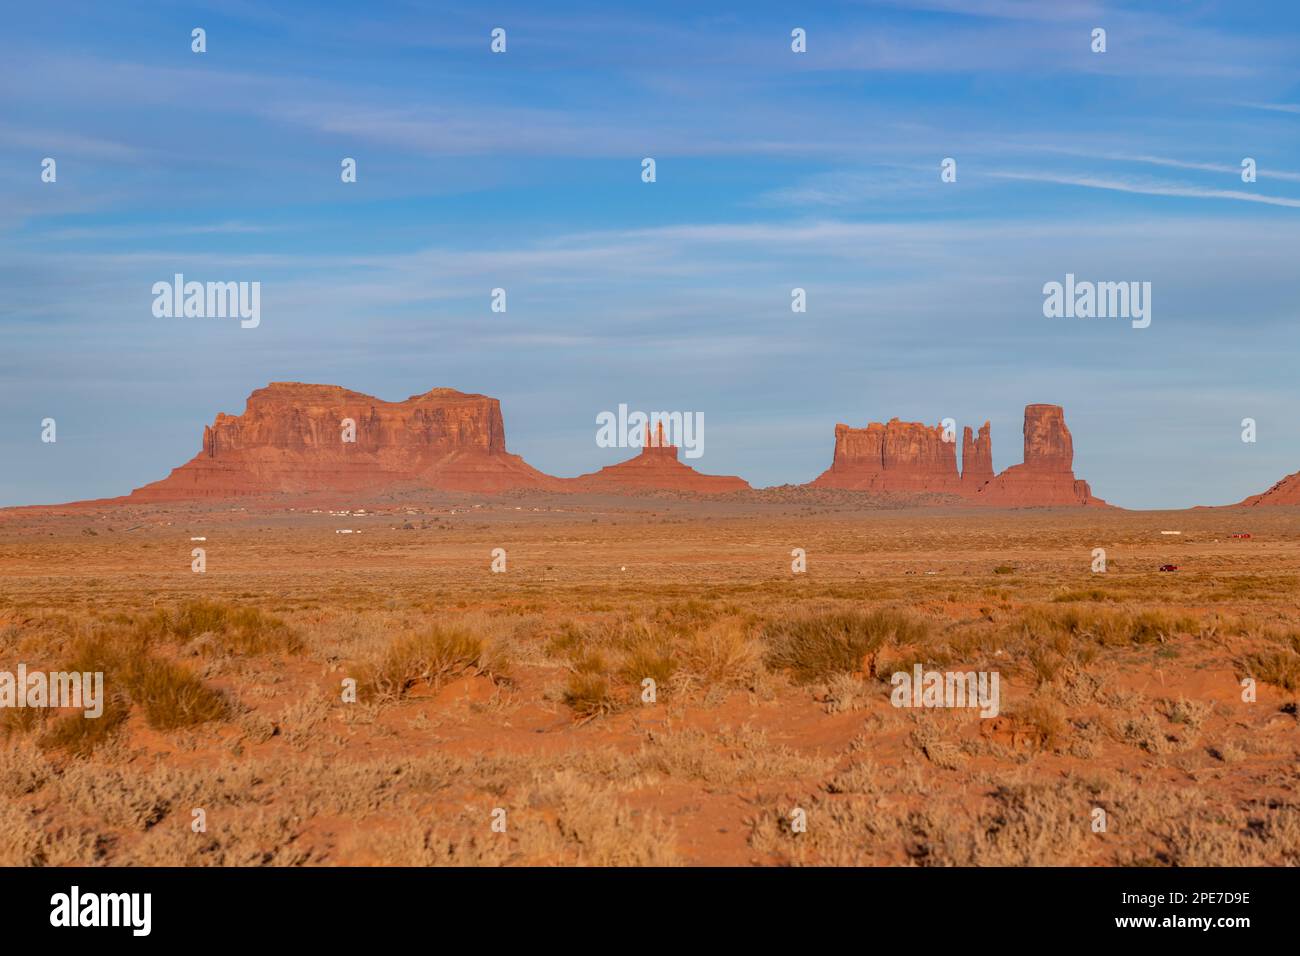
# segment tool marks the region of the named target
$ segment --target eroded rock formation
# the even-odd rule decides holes
[[[835,448],[831,467],[809,484],[813,487],[868,491],[961,493],[961,481],[957,470],[955,441],[944,441],[943,427],[914,422],[903,422],[895,418],[884,424],[873,422],[864,428],[853,428],[842,423],[835,426]]]
[[[972,498],[976,503],[1004,507],[1091,505],[1098,506],[1105,505],[1104,501],[1093,496],[1087,482],[1075,478],[1072,468],[1073,458],[1072,437],[1064,421],[1063,409],[1058,405],[1035,404],[1026,406],[1024,420],[1024,461],[1003,471],[981,488]]]
[[[961,489],[963,494],[973,494],[993,479],[995,473],[992,462],[991,441],[991,424],[987,421],[980,427],[977,438],[973,438],[971,428],[967,425],[963,431]]]
[[[871,423],[863,429],[837,424],[834,456],[831,467],[809,485],[813,487],[880,492],[908,492],[958,495],[974,504],[1009,507],[1106,504],[1093,496],[1087,483],[1076,479],[1072,470],[1073,444],[1060,407],[1053,405],[1029,405],[1025,411],[1024,438],[1024,462],[995,475],[992,460],[990,422],[985,422],[975,434],[969,426],[963,430],[961,471],[958,475],[955,442],[945,441],[942,427],[891,419],[887,424]]]
[[[656,433],[647,436],[649,440],[634,458],[567,481],[568,490],[582,492],[629,493],[662,490],[708,494],[749,489],[750,485],[739,477],[702,474],[679,460],[677,447],[667,443],[664,434],[663,423],[659,421]]]
[[[337,386],[294,383],[273,383],[250,394],[242,415],[218,414],[213,424],[205,427],[201,452],[166,478],[133,491],[131,500],[170,500],[284,493],[371,491],[404,486],[493,493],[514,488],[559,488],[560,481],[540,472],[506,450],[503,422],[498,399],[446,389],[435,389],[400,402],[388,402]]]

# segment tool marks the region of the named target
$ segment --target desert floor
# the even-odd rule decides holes
[[[361,502],[266,501],[172,506],[105,506],[0,512],[0,670],[103,670],[110,700],[101,719],[31,708],[0,710],[0,865],[592,864],[1135,865],[1300,864],[1300,510],[1010,511],[874,508],[852,495],[756,495],[719,501],[528,496],[416,499]],[[889,675],[919,663],[927,669],[998,672],[1002,713],[987,720],[971,709],[894,708]],[[806,550],[807,573],[792,573],[794,548]],[[1107,571],[1092,572],[1093,548],[1105,548]],[[206,571],[192,571],[193,548],[205,549]],[[495,548],[505,549],[505,572],[491,571]],[[1242,700],[1245,677],[1256,679],[1256,700]]]

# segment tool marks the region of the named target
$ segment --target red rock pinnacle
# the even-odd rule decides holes
[[[1076,479],[1072,470],[1073,452],[1072,437],[1064,421],[1063,409],[1058,405],[1036,404],[1026,406],[1024,420],[1024,461],[1005,470],[977,492],[974,499],[977,503],[1005,507],[1072,505],[1105,505],[1104,501],[1092,496],[1088,482]]]
[[[751,486],[740,477],[705,475],[678,460],[678,448],[668,443],[664,433],[663,421],[659,420],[653,436],[647,426],[646,436],[639,454],[630,460],[603,468],[597,472],[570,479],[566,482],[570,490],[581,492],[633,493],[639,491],[663,490],[699,493],[716,493],[747,489]]]
[[[973,494],[994,478],[991,449],[991,424],[987,421],[980,427],[977,439],[973,439],[971,427],[966,426],[963,431],[961,487],[964,494]]]

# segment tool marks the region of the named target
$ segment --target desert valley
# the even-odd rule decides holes
[[[627,461],[575,479],[547,476],[508,451],[497,400],[443,389],[391,403],[333,386],[278,383],[253,393],[242,415],[217,415],[193,460],[123,498],[0,511],[0,648],[7,663],[105,674],[107,699],[97,720],[70,710],[4,709],[0,860],[7,864],[247,864],[1196,865],[1300,863],[1300,589],[1300,483],[1295,475],[1236,507],[1134,512],[1106,505],[1073,470],[1073,440],[1058,405],[1027,406],[1021,463],[994,474],[988,427],[963,430],[961,459],[941,428],[897,421],[828,430],[829,467],[806,485],[753,489],[741,477],[703,475],[655,436]],[[997,675],[996,717],[962,706],[897,706],[895,675],[932,672]]]

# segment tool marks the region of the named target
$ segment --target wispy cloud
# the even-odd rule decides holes
[[[1082,175],[1070,175],[1041,172],[1010,172],[1002,171],[989,174],[1000,179],[1049,183],[1134,194],[1201,199],[1214,199],[1233,200],[1300,209],[1300,199],[1267,195],[1239,190],[1218,189],[1165,183],[1139,182]]]
[[[193,236],[262,234],[281,230],[286,227],[236,222],[189,225],[169,224],[113,225],[77,227],[51,230],[42,233],[39,238],[60,241],[149,239],[165,236]]]
[[[1258,110],[1296,114],[1300,114],[1300,104],[1278,103],[1241,102],[1237,105]]]
[[[22,128],[11,125],[0,126],[0,145],[43,151],[44,155],[68,154],[109,161],[126,162],[139,158],[145,152],[135,146],[82,134],[44,128]]]
[[[1143,164],[1171,168],[1220,173],[1239,176],[1242,170],[1239,165],[1189,160],[1145,154],[1130,154],[1118,152],[1097,152],[1042,144],[1031,147],[1038,150],[1079,157],[1125,163]],[[1267,164],[1257,168],[1257,175],[1261,178],[1300,182],[1300,172],[1275,168]]]

